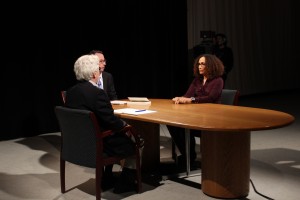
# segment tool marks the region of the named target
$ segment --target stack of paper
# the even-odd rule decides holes
[[[145,97],[128,97],[129,101],[136,102],[149,102],[149,99]]]
[[[129,101],[126,103],[129,105],[149,105],[147,106],[151,105],[151,101],[149,101],[149,99],[145,97],[128,97]]]

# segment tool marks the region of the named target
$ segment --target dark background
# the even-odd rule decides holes
[[[228,33],[230,44],[234,51],[236,65],[231,74],[228,83],[228,87],[238,89],[244,94],[253,94],[284,89],[300,88],[298,74],[298,53],[299,44],[297,24],[299,1],[293,0],[279,2],[252,0],[245,1],[225,0],[212,1],[208,0],[124,0],[120,1],[110,0],[100,0],[92,2],[66,3],[42,2],[38,3],[22,2],[7,2],[0,13],[1,31],[1,84],[2,88],[1,103],[1,119],[0,140],[23,137],[27,137],[59,131],[53,108],[57,105],[62,105],[60,91],[65,90],[76,83],[73,66],[77,58],[93,49],[103,50],[107,61],[106,71],[113,73],[116,89],[120,100],[129,96],[145,96],[149,98],[166,98],[170,99],[175,96],[183,95],[192,79],[192,68],[191,49],[199,38],[199,30],[212,30]],[[274,104],[276,100],[269,100]]]
[[[171,98],[176,95],[182,95],[186,90],[189,80],[188,74],[192,67],[187,65],[187,54],[186,1],[160,1],[156,0],[146,1],[119,1],[103,0],[95,2],[88,2],[75,5],[64,6],[59,4],[55,5],[45,2],[41,5],[31,5],[27,3],[7,6],[6,10],[9,15],[2,16],[2,79],[3,103],[1,103],[2,122],[0,139],[6,139],[32,136],[44,133],[57,132],[58,127],[54,112],[54,106],[62,104],[60,92],[77,83],[73,72],[73,64],[77,58],[93,49],[99,49],[103,51],[107,60],[108,60],[106,70],[114,75],[115,85],[119,98],[126,98],[130,96],[145,96],[149,98]]]

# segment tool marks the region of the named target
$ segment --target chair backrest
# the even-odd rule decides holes
[[[63,102],[64,104],[66,100],[66,91],[64,89],[62,92],[61,90],[61,95]]]
[[[238,104],[239,92],[238,90],[227,89],[223,89],[222,91],[221,98],[221,104],[232,105],[236,105]]]
[[[96,145],[97,147],[96,141],[101,142],[102,144],[102,140],[96,139],[97,134],[101,133],[97,120],[93,112],[87,110],[75,109],[65,107],[61,106],[56,106],[55,109],[56,116],[60,127],[62,140],[61,149],[61,153],[62,159],[75,164],[83,166],[95,168],[96,166]]]

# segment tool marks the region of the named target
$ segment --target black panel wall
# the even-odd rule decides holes
[[[2,97],[1,110],[2,118],[0,140],[22,137],[27,137],[50,132],[58,132],[58,127],[54,112],[54,106],[62,104],[59,90],[64,90],[76,83],[73,71],[73,64],[77,58],[93,49],[99,49],[103,50],[108,61],[106,70],[112,73],[115,79],[115,85],[120,99],[129,96],[146,96],[150,98],[171,98],[176,95],[182,95],[188,87],[188,74],[192,67],[187,65],[187,43],[186,2],[182,0],[178,1],[167,0],[163,1],[153,0],[140,1],[136,0],[128,1],[118,1],[102,0],[97,2],[79,4],[70,6],[38,4],[33,8],[27,3],[19,6],[11,5],[6,8],[8,15],[1,17],[2,27],[2,60],[1,65],[2,73]]]

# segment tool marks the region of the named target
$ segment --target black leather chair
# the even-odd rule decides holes
[[[125,157],[107,157],[103,152],[103,138],[110,135],[113,132],[109,130],[108,131],[102,132],[94,113],[88,110],[74,109],[68,108],[61,106],[56,106],[55,109],[56,116],[60,127],[61,135],[60,167],[60,172],[61,192],[66,193],[65,180],[65,161],[81,166],[95,168],[96,196],[97,200],[101,200],[101,180],[104,166],[112,164],[118,164]],[[133,130],[132,126],[129,125],[124,128],[124,132],[130,133],[135,137],[136,145],[136,151],[134,155],[136,162],[136,176],[137,186],[136,190],[139,194],[142,189],[141,177],[140,146],[140,141],[138,136]]]
[[[222,90],[221,99],[221,104],[232,105],[237,105],[238,103],[239,96],[240,94],[238,90],[228,89],[224,89]]]

